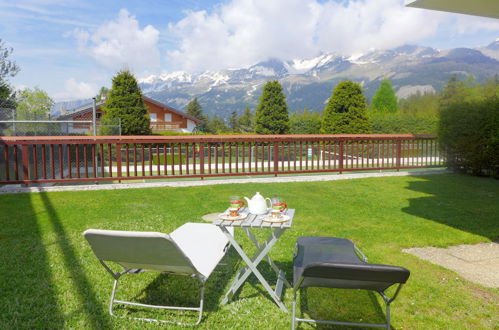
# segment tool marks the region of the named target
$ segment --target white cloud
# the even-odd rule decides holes
[[[454,14],[453,19],[456,25],[457,31],[462,34],[467,33],[476,33],[482,30],[497,30],[499,33],[499,20],[492,18],[478,18],[468,15],[462,15]]]
[[[79,52],[80,51],[84,52],[88,41],[89,41],[90,37],[90,33],[88,31],[78,28],[64,34],[64,37],[73,37],[77,42]]]
[[[179,42],[178,49],[167,53],[171,67],[192,71],[213,70],[230,67],[239,67],[252,64],[270,57],[285,59],[301,58],[315,55],[320,51],[334,52],[348,55],[365,51],[372,48],[384,49],[418,41],[436,34],[440,26],[452,19],[452,14],[404,7],[404,0],[365,0],[349,1],[287,0],[232,0],[217,6],[211,11],[188,11],[184,19],[174,24],[169,24],[168,30]],[[477,17],[454,19],[455,26],[461,34],[470,26],[477,26],[481,29],[497,29],[497,23]]]
[[[160,62],[160,57],[157,45],[159,37],[159,31],[150,24],[141,29],[136,18],[129,13],[126,9],[121,9],[117,19],[107,22],[98,27],[96,31],[92,32],[81,29],[75,29],[66,35],[76,38],[79,50],[84,52],[90,56],[96,61],[109,69],[116,70],[125,66],[137,73],[142,73],[159,68]]]
[[[99,88],[96,84],[84,82],[80,81],[80,82],[73,78],[70,78],[65,81],[64,86],[64,91],[55,94],[54,97],[57,101],[64,101],[82,99],[87,99],[95,96],[98,92]]]

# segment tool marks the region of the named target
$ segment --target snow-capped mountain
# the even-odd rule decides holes
[[[182,71],[151,76],[138,80],[145,94],[182,110],[193,97],[197,97],[205,112],[211,115],[215,113],[224,116],[233,111],[242,112],[245,106],[255,107],[261,94],[261,89],[267,80],[278,79],[282,84],[287,97],[287,103],[292,111],[301,110],[305,107],[315,110],[322,110],[335,85],[341,80],[350,79],[362,83],[367,98],[371,98],[378,87],[381,79],[387,76],[391,79],[399,97],[406,97],[417,92],[432,92],[441,90],[452,74],[456,74],[462,77],[473,74],[479,82],[499,73],[499,39],[487,46],[475,49],[459,48],[441,51],[433,48],[414,45],[407,45],[388,50],[371,50],[363,54],[355,54],[347,57],[332,53],[322,53],[313,58],[284,61],[272,58],[248,67],[236,69],[229,69],[199,74],[189,74]]]

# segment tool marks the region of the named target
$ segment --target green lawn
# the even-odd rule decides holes
[[[284,197],[289,206],[297,210],[292,230],[288,230],[270,253],[278,265],[285,270],[290,280],[292,272],[292,249],[297,237],[303,235],[323,235],[349,238],[359,246],[372,262],[400,265],[411,270],[411,277],[392,307],[392,327],[399,329],[492,329],[499,324],[497,309],[499,290],[486,288],[463,279],[454,272],[401,252],[401,248],[431,246],[443,247],[464,243],[469,244],[497,240],[499,236],[499,180],[447,174],[416,177],[395,177],[307,183],[234,184],[198,187],[43,193],[0,195],[0,328],[158,328],[157,324],[108,317],[107,306],[113,280],[97,261],[81,233],[88,228],[136,230],[170,232],[187,221],[198,221],[203,214],[223,210],[229,195],[251,196],[258,190],[265,196],[277,195]],[[199,328],[214,329],[286,329],[290,327],[290,315],[283,312],[273,303],[255,277],[251,276],[230,304],[218,305],[242,261],[232,250],[233,269],[220,266],[207,283],[205,315]],[[383,322],[379,298],[364,291],[309,288],[300,304],[307,317],[363,322]],[[195,304],[197,299],[195,281],[181,277],[151,274],[125,277],[117,298],[157,304]],[[119,308],[116,313],[123,315],[159,317],[172,317],[171,313],[163,311],[148,312]],[[253,246],[242,232],[236,232],[236,237],[247,247]],[[275,278],[267,264],[263,263],[260,270],[271,278]],[[291,308],[291,290],[285,290],[285,305]]]

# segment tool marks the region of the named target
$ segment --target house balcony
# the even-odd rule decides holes
[[[159,123],[151,122],[150,125],[150,127],[153,132],[170,131],[178,131],[181,127],[181,123],[179,122],[163,123]]]

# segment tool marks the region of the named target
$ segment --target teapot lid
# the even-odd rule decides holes
[[[255,192],[257,193],[251,198],[254,199],[264,199],[264,198],[259,192]]]

